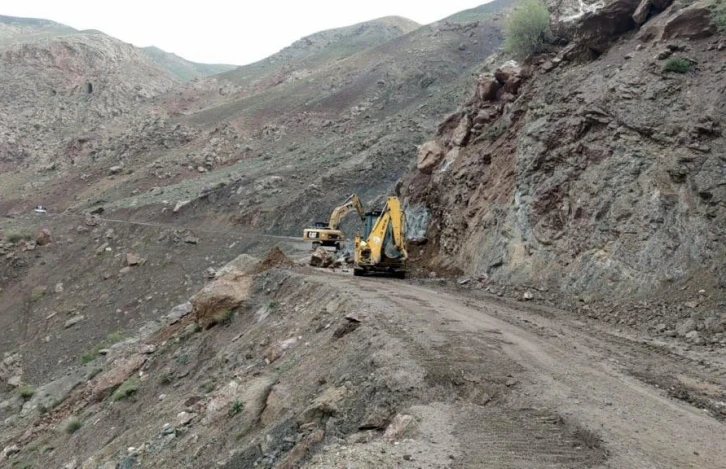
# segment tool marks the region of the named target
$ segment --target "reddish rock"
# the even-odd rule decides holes
[[[419,147],[417,162],[417,169],[424,174],[431,174],[436,166],[440,163],[444,156],[445,150],[435,141],[429,141]]]
[[[242,274],[231,274],[220,278],[208,284],[190,299],[194,311],[197,319],[202,327],[206,328],[216,323],[214,316],[226,310],[233,309],[239,306],[249,298],[252,281],[252,277]]]
[[[94,399],[101,400],[113,391],[117,387],[123,383],[143,365],[146,361],[146,357],[141,354],[136,354],[127,358],[121,359],[116,361],[109,370],[99,375],[89,383],[90,392]]]
[[[684,38],[689,39],[700,39],[712,36],[718,31],[716,25],[712,23],[711,18],[712,13],[705,3],[699,3],[679,11],[670,19],[666,23],[663,30],[662,39]]]
[[[307,455],[311,447],[323,440],[324,436],[324,431],[321,429],[317,429],[305,437],[292,448],[287,454],[278,467],[281,469],[294,469]]]

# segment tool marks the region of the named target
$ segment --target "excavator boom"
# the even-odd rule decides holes
[[[312,241],[313,247],[320,246],[334,246],[338,250],[345,239],[343,232],[339,230],[342,219],[350,212],[355,209],[363,221],[365,212],[359,197],[354,193],[341,205],[335,208],[332,212],[328,223],[323,222],[317,223],[312,227],[304,229],[303,235],[303,239],[307,241]]]

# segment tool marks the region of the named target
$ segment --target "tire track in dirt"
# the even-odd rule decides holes
[[[483,408],[480,418],[471,417],[478,412],[468,411],[459,423],[467,429],[459,435],[478,434],[476,441],[465,445],[470,448],[478,440],[482,454],[490,453],[489,459],[472,460],[473,467],[539,467],[568,466],[555,455],[560,451],[553,441],[567,441],[562,438],[536,438],[542,424],[531,418],[523,418],[529,424],[522,424],[517,417],[528,414],[528,408],[547,409],[586,434],[577,441],[585,442],[601,434],[609,454],[607,467],[631,467],[656,468],[669,467],[722,468],[726,457],[726,446],[721,442],[726,426],[701,411],[669,397],[665,392],[635,379],[627,372],[629,364],[646,358],[664,369],[671,365],[682,368],[683,361],[664,353],[657,347],[642,347],[624,340],[612,340],[606,335],[594,335],[558,316],[543,320],[527,311],[481,299],[464,305],[465,299],[439,291],[388,279],[368,279],[355,281],[339,276],[330,276],[333,281],[343,282],[366,299],[375,300],[399,307],[407,325],[405,333],[410,343],[417,343],[424,363],[443,363],[451,367],[462,360],[453,344],[467,344],[470,361],[490,365],[479,368],[482,375],[496,382],[497,372],[509,362],[515,363],[524,370],[521,377],[515,371],[523,392],[507,392],[501,402],[493,401]],[[505,320],[518,317],[545,324],[544,328],[517,326]],[[526,463],[515,455],[531,454],[531,461]],[[573,467],[593,467],[589,464],[573,460]],[[501,335],[498,342],[483,339],[497,333]],[[467,333],[481,336],[478,342],[467,339]],[[520,440],[514,436],[528,433],[534,436]],[[488,425],[476,427],[476,422],[488,420]],[[494,420],[487,412],[501,412]],[[507,417],[503,409],[514,413]],[[611,362],[613,357],[624,363]],[[545,444],[533,445],[541,439]],[[456,379],[450,375],[441,379]],[[488,439],[482,446],[481,438]]]

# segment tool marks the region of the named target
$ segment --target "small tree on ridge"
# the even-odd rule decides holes
[[[546,6],[541,0],[523,0],[519,5],[518,9],[512,13],[506,26],[505,33],[505,50],[518,58],[525,58],[535,53],[542,51],[549,40],[550,36],[550,27],[549,29],[550,16]]]

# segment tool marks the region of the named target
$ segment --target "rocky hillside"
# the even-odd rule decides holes
[[[520,66],[505,66],[490,74],[482,74],[473,96],[440,126],[435,139],[420,147],[417,168],[407,177],[402,190],[409,204],[430,211],[427,251],[434,257],[428,265],[457,269],[482,280],[561,290],[591,298],[693,297],[698,290],[704,290],[694,304],[714,308],[725,294],[726,280],[724,240],[726,221],[726,140],[723,133],[726,120],[726,37],[718,32],[707,3],[697,2],[687,6],[662,2],[614,0],[603,7],[585,7],[584,11],[555,12],[553,17],[565,19],[553,28],[561,37],[559,50],[532,58]]]
[[[184,81],[188,81],[196,78],[219,74],[235,69],[237,66],[224,64],[206,64],[193,62],[185,59],[175,54],[164,51],[156,47],[144,47],[143,50],[156,64],[180,80]]]

